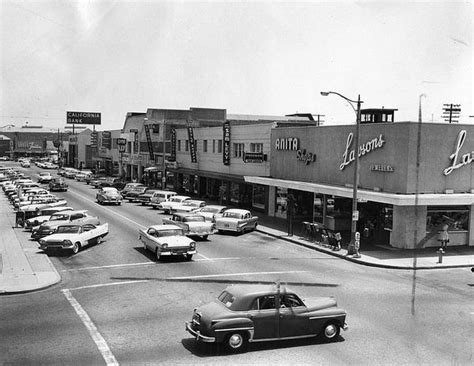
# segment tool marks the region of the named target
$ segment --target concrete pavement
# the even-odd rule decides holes
[[[42,289],[57,283],[62,279],[47,255],[39,249],[36,241],[30,241],[28,237],[21,234],[22,228],[15,228],[15,214],[9,205],[7,198],[0,198],[0,295],[22,293]],[[380,247],[367,252],[361,251],[361,257],[357,258],[347,255],[347,249],[342,249],[336,252],[321,244],[310,241],[298,235],[288,236],[282,220],[274,220],[269,217],[260,216],[261,220],[257,230],[262,233],[294,243],[318,251],[363,265],[397,269],[441,269],[461,267],[474,267],[474,247],[458,247],[448,248],[440,263],[435,247],[417,252]]]

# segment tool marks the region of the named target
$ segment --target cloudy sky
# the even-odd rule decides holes
[[[424,121],[442,122],[443,103],[461,104],[461,122],[474,124],[473,95],[472,1],[443,0],[431,1],[308,1],[304,2],[266,1],[148,1],[140,0],[38,1],[0,0],[0,50],[1,84],[0,105],[1,125],[13,123],[19,126],[25,123],[54,127],[65,126],[67,111],[102,112],[102,129],[121,129],[127,112],[144,112],[149,108],[187,109],[191,107],[225,108],[229,114],[283,115],[298,112],[321,114],[326,124],[353,123],[355,115],[349,104],[337,96],[321,97],[320,90],[333,90],[355,100],[360,93],[365,108],[397,108],[396,121],[417,120],[420,99],[422,104]]]

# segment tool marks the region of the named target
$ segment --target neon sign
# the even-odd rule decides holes
[[[445,169],[444,170],[444,175],[449,175],[455,170],[465,165],[471,164],[474,160],[474,151],[469,152],[459,156],[460,151],[465,141],[467,132],[465,130],[461,130],[458,135],[458,137],[455,150],[453,154],[451,154],[449,158],[452,160],[451,166]]]
[[[360,157],[365,155],[372,151],[382,147],[385,142],[381,133],[379,136],[370,140],[363,144],[358,147],[358,156]],[[355,150],[353,149],[349,151],[351,147],[353,138],[353,133],[350,133],[347,138],[345,151],[343,155],[343,161],[340,166],[340,170],[342,170],[348,165],[355,160]]]

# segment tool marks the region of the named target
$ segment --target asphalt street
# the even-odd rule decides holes
[[[71,189],[67,192],[57,194],[66,198],[70,206],[87,209],[111,227],[104,243],[87,248],[75,255],[68,253],[49,256],[63,279],[58,285],[35,293],[0,297],[0,363],[21,365],[30,364],[82,364],[86,365],[117,364],[366,364],[374,365],[407,364],[467,365],[473,362],[472,334],[474,314],[472,298],[472,274],[466,267],[427,272],[418,271],[415,278],[411,272],[361,266],[257,232],[240,235],[211,235],[207,241],[198,241],[198,253],[191,262],[172,259],[157,262],[152,254],[145,251],[138,240],[138,229],[159,223],[165,215],[154,209],[126,202],[119,206],[100,206],[95,201],[95,189],[85,184],[68,180]],[[304,299],[320,296],[333,296],[348,313],[347,321],[349,328],[336,343],[321,344],[314,340],[251,344],[246,354],[228,355],[214,345],[199,345],[184,329],[184,322],[191,319],[193,308],[212,300],[228,285],[236,283],[271,283],[278,280],[293,288]],[[412,289],[416,281],[416,293]]]

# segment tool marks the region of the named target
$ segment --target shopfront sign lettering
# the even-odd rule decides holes
[[[369,166],[371,171],[390,172],[394,172],[394,170],[393,166],[389,165],[381,164],[374,164]]]
[[[278,150],[293,150],[295,151],[299,149],[299,138],[290,137],[288,138],[277,138],[275,141],[275,149]]]
[[[460,151],[465,141],[467,132],[465,130],[461,130],[458,135],[457,141],[454,153],[449,156],[452,162],[450,166],[444,170],[444,175],[449,175],[455,170],[463,166],[471,164],[474,160],[474,151],[468,152],[460,156]]]
[[[360,157],[365,155],[372,151],[382,147],[385,142],[381,133],[379,136],[370,140],[363,144],[358,147],[358,156]],[[343,161],[340,166],[340,170],[342,170],[348,165],[355,160],[355,150],[351,148],[353,137],[353,133],[350,133],[347,138],[345,151],[343,155]]]
[[[305,149],[301,150],[297,150],[296,155],[297,160],[300,161],[302,161],[306,164],[304,165],[308,165],[312,162],[315,162],[316,160],[316,154],[314,153],[308,152],[307,153]]]

